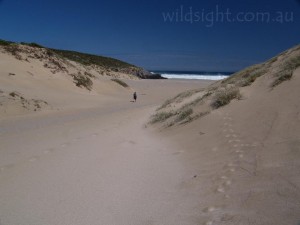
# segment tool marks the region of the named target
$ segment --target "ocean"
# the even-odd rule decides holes
[[[170,79],[192,79],[211,80],[221,80],[226,78],[233,74],[233,72],[212,72],[194,71],[151,71],[154,73],[158,73],[162,75],[162,77],[164,77]]]

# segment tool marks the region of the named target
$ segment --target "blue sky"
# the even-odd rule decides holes
[[[252,64],[261,62],[291,47],[300,43],[300,0],[263,0],[259,1],[247,0],[242,1],[230,0],[212,0],[208,1],[194,0],[130,0],[126,1],[108,0],[87,0],[83,1],[75,0],[53,0],[49,1],[33,0],[0,0],[0,39],[10,40],[20,42],[35,42],[49,47],[79,51],[117,58],[145,68],[150,70],[229,71],[235,71]]]

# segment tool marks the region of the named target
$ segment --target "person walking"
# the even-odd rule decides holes
[[[134,91],[133,96],[134,102],[136,102],[137,98],[137,93],[135,92]]]

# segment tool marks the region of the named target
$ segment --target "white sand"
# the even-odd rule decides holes
[[[176,147],[151,128],[145,128],[150,116],[161,102],[181,91],[206,85],[203,81],[148,81],[126,81],[138,94],[138,103],[131,103],[132,90],[120,89],[117,85],[108,83],[115,95],[108,95],[108,93],[90,94],[86,92],[74,94],[74,88],[63,92],[63,98],[50,97],[50,90],[44,94],[53,105],[54,109],[17,116],[3,115],[1,122],[0,139],[0,213],[1,225],[66,224],[120,224],[124,225],[143,224],[195,224],[197,212],[193,208],[197,205],[198,199],[191,199],[188,192],[181,189],[180,184],[187,178],[182,164],[174,153]],[[23,93],[31,94],[31,90],[23,90]],[[63,107],[63,101],[68,101],[69,105]],[[85,101],[81,104],[75,101]]]
[[[163,101],[185,90],[207,86],[209,82],[197,81],[154,80],[126,81],[131,89],[126,89],[111,81],[109,77],[97,77],[92,92],[76,87],[68,76],[62,73],[53,75],[36,61],[30,63],[17,61],[13,57],[0,53],[1,70],[0,75],[1,104],[0,109],[0,225],[86,225],[197,225],[234,224],[283,225],[298,224],[300,220],[300,141],[300,106],[299,102],[300,70],[296,71],[291,81],[287,81],[271,91],[267,86],[270,81],[268,76],[259,78],[253,85],[242,90],[244,100],[237,101],[187,125],[177,126],[163,130],[147,125],[150,116]],[[47,101],[49,105],[34,112],[33,102],[29,102],[28,108],[24,108],[20,99],[9,96],[12,91],[16,91],[29,100],[33,98]],[[131,103],[133,90],[138,92],[138,103]]]

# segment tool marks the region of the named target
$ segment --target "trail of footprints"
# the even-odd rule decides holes
[[[223,124],[223,128],[222,132],[224,137],[225,137],[227,142],[230,146],[230,152],[232,155],[232,160],[224,166],[223,175],[217,178],[218,182],[217,187],[214,193],[222,195],[226,199],[230,199],[229,193],[227,193],[230,189],[230,187],[233,183],[232,178],[234,174],[238,170],[242,169],[243,170],[248,171],[249,174],[254,173],[254,168],[253,170],[254,164],[253,153],[250,149],[257,147],[259,143],[254,143],[250,144],[248,143],[244,143],[241,137],[236,132],[233,127],[233,118],[227,113],[223,118],[224,123]],[[209,225],[220,224],[220,217],[213,214],[220,208],[213,206],[211,206],[204,209],[203,208],[203,212],[209,214],[210,220],[206,221],[203,225]],[[215,146],[211,151],[215,152],[217,148]],[[223,215],[226,217],[227,215]]]

